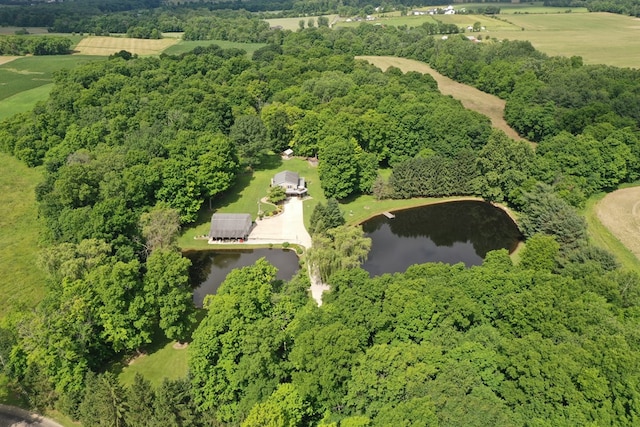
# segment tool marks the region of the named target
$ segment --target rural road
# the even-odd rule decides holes
[[[0,404],[0,427],[62,427],[61,425],[51,420],[16,407]]]

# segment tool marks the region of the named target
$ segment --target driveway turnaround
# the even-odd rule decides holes
[[[256,221],[256,225],[248,237],[247,243],[254,244],[282,243],[286,242],[303,246],[307,249],[311,247],[311,238],[304,225],[303,214],[303,200],[296,198],[289,198],[284,204],[282,213],[276,216],[265,218]]]

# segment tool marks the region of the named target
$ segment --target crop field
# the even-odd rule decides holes
[[[497,128],[503,131],[510,137],[517,140],[524,140],[506,122],[503,117],[504,113],[505,101],[495,96],[486,93],[467,85],[456,82],[439,73],[426,64],[421,62],[404,58],[375,56],[363,56],[356,59],[363,59],[384,70],[392,66],[396,67],[404,72],[413,71],[430,74],[437,81],[440,92],[446,95],[451,95],[452,97],[461,101],[465,108],[476,111],[490,118],[493,127]]]
[[[37,218],[37,211],[35,199],[35,188],[42,178],[40,170],[28,167],[11,156],[0,153],[0,217],[0,316],[4,316],[17,306],[33,307],[44,297],[44,274],[37,266],[40,237],[44,228]]]
[[[488,32],[489,36],[501,39],[522,40],[528,40],[539,50],[549,55],[574,56],[581,56],[586,64],[603,64],[621,67],[640,68],[640,55],[630,53],[640,51],[640,19],[626,16],[607,13],[583,13],[577,14],[544,14],[540,15],[528,14],[511,15],[502,18],[522,29],[518,30],[502,29]]]
[[[164,50],[163,53],[170,55],[177,55],[188,52],[199,46],[204,47],[215,44],[224,49],[235,48],[241,49],[246,51],[248,56],[250,56],[258,49],[265,46],[265,44],[259,43],[246,43],[234,42],[219,40],[202,40],[200,41],[180,41]]]
[[[175,44],[179,41],[174,38],[167,38],[156,40],[128,38],[124,37],[113,37],[91,36],[83,39],[77,44],[74,50],[79,54],[84,55],[93,55],[106,56],[125,50],[131,53],[141,55],[157,55],[161,53],[170,46]]]
[[[608,194],[598,201],[593,208],[600,223],[628,249],[637,259],[640,259],[640,186],[620,189]],[[604,247],[617,254],[620,251],[605,242]],[[623,265],[629,265],[622,258]],[[619,260],[622,257],[618,255]]]
[[[48,96],[53,86],[53,83],[51,83],[18,93],[0,101],[0,121],[19,113],[31,110],[37,102],[47,99]]]
[[[274,27],[279,26],[286,30],[290,30],[294,31],[299,29],[299,22],[304,21],[306,29],[309,18],[310,19],[314,19],[314,21],[317,21],[317,16],[310,16],[308,17],[295,17],[283,18],[265,19],[271,25],[269,26]],[[339,18],[338,15],[324,15],[329,19],[329,23],[337,22]],[[317,23],[314,25],[317,26]],[[342,20],[342,18],[339,19]]]

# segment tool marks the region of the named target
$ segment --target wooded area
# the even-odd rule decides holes
[[[239,49],[200,48],[182,55],[139,58],[124,54],[57,73],[50,98],[30,112],[16,115],[0,125],[0,150],[44,171],[45,178],[36,191],[40,215],[48,226],[40,264],[48,274],[46,299],[34,310],[16,310],[0,327],[2,374],[37,408],[54,407],[88,425],[265,425],[295,426],[440,425],[637,425],[640,408],[638,325],[640,301],[640,276],[619,269],[613,256],[588,242],[585,221],[577,212],[588,196],[640,177],[640,70],[583,65],[579,58],[548,58],[524,41],[476,44],[463,37],[434,38],[431,26],[406,29],[368,25],[335,30],[320,26],[295,32],[273,29],[244,13],[227,12],[194,22],[193,37],[267,42],[249,58]],[[264,261],[230,274],[217,293],[205,300],[206,318],[196,328],[187,261],[174,244],[181,225],[193,224],[206,201],[227,192],[239,176],[262,166],[263,153],[291,147],[298,156],[319,156],[318,174],[328,202],[313,215],[314,250],[307,261],[322,263],[322,276],[332,286],[320,309],[307,296],[309,281],[305,271],[286,284],[275,280],[275,268]],[[424,264],[400,274],[371,278],[358,267],[369,247],[358,228],[344,227],[338,201],[363,193],[385,198],[473,194],[517,209],[521,230],[530,239],[516,266],[505,251],[489,252],[483,266],[465,269],[463,265]],[[440,94],[431,76],[390,68],[385,73],[353,55],[397,55],[425,61],[446,75],[507,99],[507,121],[523,135],[538,143],[536,150],[491,128],[489,119]],[[166,382],[154,390],[142,377],[125,389],[106,368],[148,346],[158,336],[190,342],[189,378]],[[392,168],[388,181],[377,173],[381,167]],[[202,25],[215,23],[215,29],[202,33]]]

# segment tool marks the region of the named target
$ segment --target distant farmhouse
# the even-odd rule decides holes
[[[284,188],[287,196],[296,196],[301,197],[307,193],[306,183],[304,178],[299,176],[299,174],[294,172],[288,171],[283,171],[276,174],[271,181],[271,187],[278,186]]]
[[[250,214],[216,213],[212,215],[209,237],[210,242],[218,240],[247,240],[252,227],[252,219]]]

